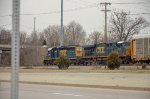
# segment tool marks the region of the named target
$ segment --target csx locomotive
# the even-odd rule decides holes
[[[148,34],[144,34],[146,35],[137,35],[133,36],[132,40],[129,42],[122,41],[118,42],[106,43],[102,43],[93,45],[89,45],[81,46],[75,45],[56,47],[50,48],[49,47],[47,56],[44,60],[44,64],[47,65],[53,65],[55,60],[61,57],[63,57],[68,59],[72,62],[70,63],[76,65],[100,64],[107,63],[107,59],[110,53],[113,52],[117,52],[119,55],[121,59],[122,64],[133,63],[137,62],[146,63],[150,63],[150,35]]]

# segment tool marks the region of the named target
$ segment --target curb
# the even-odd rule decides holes
[[[23,81],[19,81],[19,83],[26,84],[31,84],[46,85],[61,86],[76,87],[92,88],[97,88],[110,89],[114,89],[118,90],[116,89],[120,90],[118,89],[123,90],[127,90],[142,91],[150,91],[150,88],[138,87],[130,87],[118,86],[114,86],[100,85],[94,85],[80,84],[72,84],[60,83],[56,83],[42,82],[37,82]],[[10,80],[0,80],[0,82],[10,82]]]

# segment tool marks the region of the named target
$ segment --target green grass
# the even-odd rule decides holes
[[[102,70],[98,69],[86,68],[71,68],[67,70],[60,70],[56,68],[48,68],[50,69],[46,68],[42,68],[40,69],[19,69],[19,72],[22,73],[45,73],[43,72],[48,73],[53,73],[57,72],[60,73],[58,72],[62,73],[60,72],[66,73],[64,72],[69,73],[144,73],[142,74],[146,73],[150,73],[150,70]],[[0,73],[4,73],[7,72],[5,73],[11,72],[10,68],[0,68]]]

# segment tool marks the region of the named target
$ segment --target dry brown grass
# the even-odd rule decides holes
[[[150,70],[146,70],[138,69],[140,70],[134,69],[128,70],[124,69],[118,70],[105,70],[103,66],[103,68],[98,67],[94,67],[90,66],[92,67],[88,66],[90,67],[74,67],[76,68],[71,67],[67,70],[59,70],[59,69],[55,67],[51,68],[43,67],[45,68],[31,68],[33,69],[20,68],[19,71],[21,73],[45,73],[43,72],[50,73],[59,72],[74,73],[150,73]],[[9,68],[0,68],[0,73],[11,72],[11,69]]]

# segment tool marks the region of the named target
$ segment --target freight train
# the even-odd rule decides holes
[[[128,64],[132,62],[133,63],[137,62],[144,63],[150,63],[150,35],[148,34],[144,34],[146,35],[137,35],[133,36],[132,40],[129,42],[124,41],[108,43],[102,43],[98,44],[81,46],[77,45],[64,46],[58,47],[49,48],[48,51],[47,56],[44,60],[44,64],[47,65],[54,65],[54,61],[59,58],[62,57],[66,58],[70,60],[71,64],[76,65],[84,65],[101,64],[105,64],[107,63],[107,59],[110,53],[113,52],[117,52],[119,55],[121,59],[121,63],[124,64]]]

